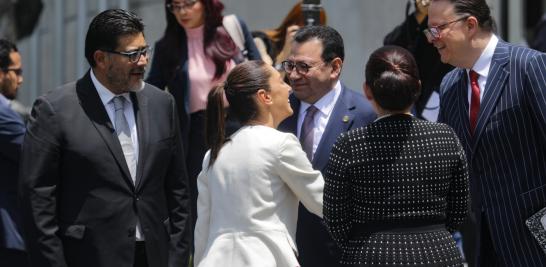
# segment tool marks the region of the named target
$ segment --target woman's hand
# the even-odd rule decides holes
[[[282,51],[278,54],[275,60],[276,64],[280,63],[286,59],[289,55],[290,54],[291,44],[296,33],[300,28],[300,26],[296,25],[292,25],[288,27],[287,28],[285,38],[285,40]]]
[[[416,11],[415,12],[415,16],[419,24],[421,24],[428,14],[428,7],[431,1],[432,0],[415,0],[415,7]]]

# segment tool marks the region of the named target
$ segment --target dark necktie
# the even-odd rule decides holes
[[[314,127],[315,127],[314,122],[314,115],[318,110],[313,104],[307,108],[305,117],[302,126],[300,133],[300,140],[303,149],[306,153],[309,160],[311,161],[313,157]]]
[[[478,82],[478,79],[479,75],[474,71],[472,70],[468,73],[470,74],[471,86],[471,100],[469,117],[470,127],[470,131],[471,135],[473,135],[477,122],[480,106],[480,90]]]
[[[130,129],[124,113],[125,98],[122,96],[117,96],[112,99],[114,104],[115,112],[115,126],[119,141],[124,154],[131,177],[134,183],[135,182],[136,164],[135,150],[132,142]]]

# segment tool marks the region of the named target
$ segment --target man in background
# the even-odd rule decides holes
[[[435,121],[437,117],[439,109],[438,92],[442,79],[453,67],[440,61],[440,57],[437,50],[428,42],[426,37],[422,31],[427,28],[428,18],[428,6],[431,0],[412,0],[407,2],[406,11],[406,17],[405,21],[386,36],[384,40],[384,45],[395,45],[403,47],[410,51],[414,57],[418,65],[420,78],[422,85],[421,93],[414,106],[414,112],[417,117]],[[413,2],[415,9],[413,13],[408,13]]]
[[[21,74],[22,69],[21,58],[16,46],[8,40],[0,39],[0,173],[0,265],[5,266],[28,266],[27,256],[21,230],[20,211],[17,200],[17,192],[19,161],[21,146],[25,132],[25,126],[21,118],[10,106],[10,100],[14,98],[18,88],[23,81]]]

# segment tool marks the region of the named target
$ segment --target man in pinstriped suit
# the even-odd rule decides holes
[[[445,76],[442,83],[439,120],[453,127],[461,140],[468,158],[471,180],[472,212],[476,222],[478,256],[476,262],[478,266],[546,266],[546,257],[523,222],[534,213],[546,206],[546,55],[534,50],[505,43],[493,34],[493,22],[485,0],[433,0],[429,8],[429,27],[425,32],[429,41],[439,50],[442,62],[458,67]]]

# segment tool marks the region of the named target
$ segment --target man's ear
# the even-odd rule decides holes
[[[269,92],[264,89],[259,89],[256,94],[257,98],[258,101],[262,103],[268,105],[273,103],[270,93],[269,95]]]
[[[339,77],[341,73],[343,62],[340,57],[337,57],[333,59],[330,64],[331,64],[332,68],[331,77],[334,79],[340,78]]]
[[[473,16],[471,16],[466,19],[466,23],[465,25],[470,33],[475,34],[478,30],[479,23],[478,22],[477,18]]]
[[[93,54],[93,56],[96,66],[97,67],[101,69],[106,69],[107,62],[109,59],[109,55],[106,54],[108,53],[100,50],[96,50]]]
[[[364,93],[366,97],[369,101],[371,101],[375,98],[373,98],[373,94],[371,90],[371,89],[366,82],[364,82],[363,87]]]

